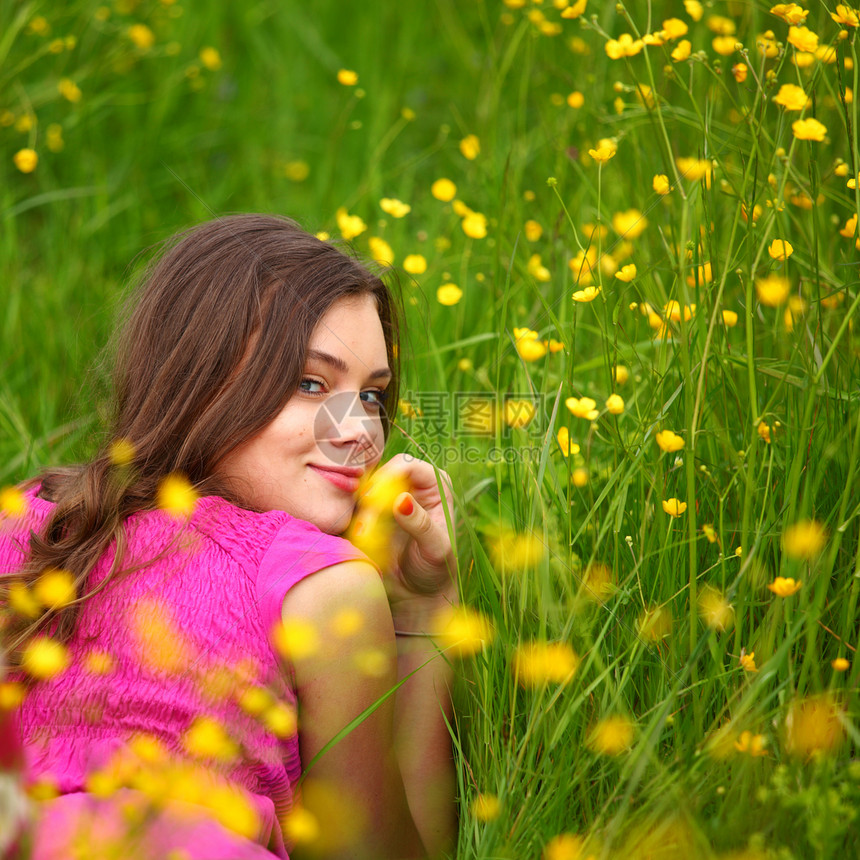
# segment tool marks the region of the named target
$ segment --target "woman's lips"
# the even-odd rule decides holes
[[[348,475],[336,470],[328,469],[309,464],[310,468],[334,485],[345,492],[352,493],[357,492],[361,478],[357,476]]]

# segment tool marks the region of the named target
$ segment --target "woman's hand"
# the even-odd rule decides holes
[[[450,477],[442,470],[438,471],[443,493],[439,489],[436,469],[429,463],[404,454],[398,454],[378,468],[373,476],[375,480],[400,477],[407,485],[410,491],[400,493],[394,500],[392,512],[396,526],[393,567],[386,578],[386,586],[394,619],[421,612],[431,604],[456,603],[458,596],[456,576],[456,564],[447,526],[445,507],[454,530],[454,508]]]

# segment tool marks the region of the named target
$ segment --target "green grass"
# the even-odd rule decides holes
[[[495,625],[493,645],[464,664],[458,695],[458,762],[462,807],[458,858],[537,857],[563,831],[588,836],[595,857],[708,857],[748,848],[754,857],[844,857],[856,842],[860,771],[852,760],[857,745],[858,461],[860,449],[857,237],[838,233],[860,207],[846,180],[859,171],[857,102],[841,103],[840,92],[858,90],[857,28],[844,41],[825,4],[811,0],[806,25],[836,50],[836,62],[795,67],[786,25],[761,2],[714,2],[695,23],[680,2],[597,3],[578,20],[564,20],[549,2],[512,9],[499,2],[409,4],[118,2],[98,21],[99,4],[77,0],[64,4],[3,4],[0,34],[0,244],[4,305],[0,367],[0,484],[18,481],[44,465],[86,458],[96,445],[103,375],[97,362],[137,254],[179,228],[230,211],[275,211],[336,235],[335,211],[343,205],[370,226],[353,244],[366,256],[370,234],[386,239],[397,258],[423,253],[429,269],[414,278],[400,271],[409,318],[407,390],[424,417],[402,417],[390,451],[430,451],[458,489],[463,597]],[[488,436],[459,436],[455,392],[536,398],[541,408],[526,429],[497,422]],[[515,650],[527,641],[567,642],[581,660],[569,683],[523,688],[511,670]],[[797,702],[829,693],[843,743],[808,755],[792,750],[785,718],[804,723]],[[603,47],[608,37],[655,32],[669,16],[688,22],[693,58],[673,63],[670,44],[611,61]],[[570,259],[592,247],[638,269],[630,284],[595,265],[596,301],[575,304]],[[773,97],[786,82],[802,85],[829,134],[823,142],[799,141]],[[432,199],[429,185],[443,175],[457,183],[459,200],[489,219],[486,238],[468,238],[450,204]],[[827,528],[825,548],[811,560],[791,559],[781,545],[786,527],[811,518]],[[757,301],[756,280],[782,273],[805,306],[788,332],[784,312]],[[621,714],[635,727],[630,747],[617,756],[599,755],[588,744],[597,721]],[[717,55],[706,19],[716,13],[733,21],[746,54]],[[514,346],[515,326],[564,343],[563,351],[523,361]],[[496,546],[499,527],[536,538],[539,558],[523,564]],[[670,299],[697,309],[657,340],[642,305],[660,314]],[[712,588],[733,606],[725,631],[704,624],[698,603]],[[613,228],[613,215],[635,207],[648,225],[628,247]],[[643,612],[658,606],[672,622],[657,643],[639,634]],[[596,602],[585,571],[597,561],[612,569],[612,587]],[[477,821],[470,806],[479,793],[498,796],[502,812],[489,822]],[[678,156],[711,161],[711,182],[682,178]],[[601,415],[593,422],[570,415],[564,401],[592,396]],[[764,736],[766,755],[757,758],[734,748],[742,731]],[[617,139],[618,154],[600,167],[585,153],[609,136]],[[132,47],[127,27],[143,21],[156,37],[148,52]],[[765,587],[779,575],[804,581],[799,593],[780,599]],[[756,37],[770,28],[784,49],[766,60],[755,49]],[[654,435],[667,428],[685,438],[682,452],[661,453]],[[30,145],[40,154],[34,173],[17,172],[12,155]],[[377,202],[395,196],[413,206],[404,219],[386,217]],[[464,290],[458,305],[439,305],[435,289],[448,281]],[[773,261],[766,250],[775,237],[795,247],[787,262]],[[457,147],[466,133],[479,136],[482,152],[470,162]],[[555,439],[562,425],[582,450],[565,459]],[[221,52],[221,69],[204,69],[197,54],[207,44]],[[70,104],[56,89],[65,76],[81,87],[81,100]],[[673,496],[688,506],[677,520],[665,515],[661,502]],[[653,175],[666,174],[675,188],[664,198],[652,190]],[[47,148],[49,125],[62,125],[63,151]],[[287,165],[301,160],[310,170],[303,182],[288,179]],[[626,400],[617,418],[602,407],[613,390]],[[336,83],[340,67],[359,72],[355,89]],[[491,446],[509,453],[513,463],[487,463]],[[757,674],[741,669],[741,652],[755,652]],[[528,262],[537,253],[550,278],[538,280]],[[51,41],[70,35],[77,44],[52,54]],[[527,220],[542,224],[541,239],[526,239]],[[629,380],[613,385],[614,365],[629,367]],[[50,33],[31,32],[37,15],[46,16]],[[738,313],[736,327],[722,325],[722,309]],[[475,463],[447,459],[463,445]],[[561,31],[542,34],[536,11]],[[740,61],[749,67],[742,84],[730,72]],[[844,674],[830,668],[837,656],[851,661]],[[37,120],[28,131],[15,127],[30,112]],[[583,93],[582,108],[565,102],[572,91]]]

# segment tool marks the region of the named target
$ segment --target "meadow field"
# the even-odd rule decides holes
[[[450,474],[456,489],[463,610],[448,629],[446,656],[458,663],[456,736],[461,860],[613,858],[842,858],[856,856],[860,842],[858,603],[860,596],[860,285],[857,6],[821,0],[776,5],[756,0],[437,0],[427,3],[156,0],[2,2],[0,28],[0,343],[0,487],[12,486],[47,465],[81,461],[99,446],[106,383],[102,351],[142,254],[178,229],[234,211],[283,213],[389,269],[402,292],[406,323],[403,391],[388,449],[429,459]]]

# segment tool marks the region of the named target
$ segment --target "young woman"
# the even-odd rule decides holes
[[[379,465],[398,395],[398,315],[386,285],[354,260],[282,218],[246,215],[218,219],[179,236],[149,269],[119,341],[115,374],[115,415],[102,453],[82,468],[49,470],[25,490],[25,513],[0,520],[0,566],[8,608],[6,643],[28,690],[17,714],[31,782],[57,797],[40,806],[34,857],[284,857],[307,848],[316,858],[388,858],[438,856],[453,849],[455,806],[450,736],[450,670],[430,634],[437,614],[457,602],[456,568],[445,520],[454,516],[449,479],[427,463],[399,455]],[[395,524],[390,565],[383,569],[342,536],[353,518],[361,479],[371,474],[407,482],[387,511]],[[199,496],[190,513],[173,516],[156,505],[166,477],[185,476]],[[61,673],[43,666],[63,653],[69,654]],[[74,594],[58,596],[73,576]]]

